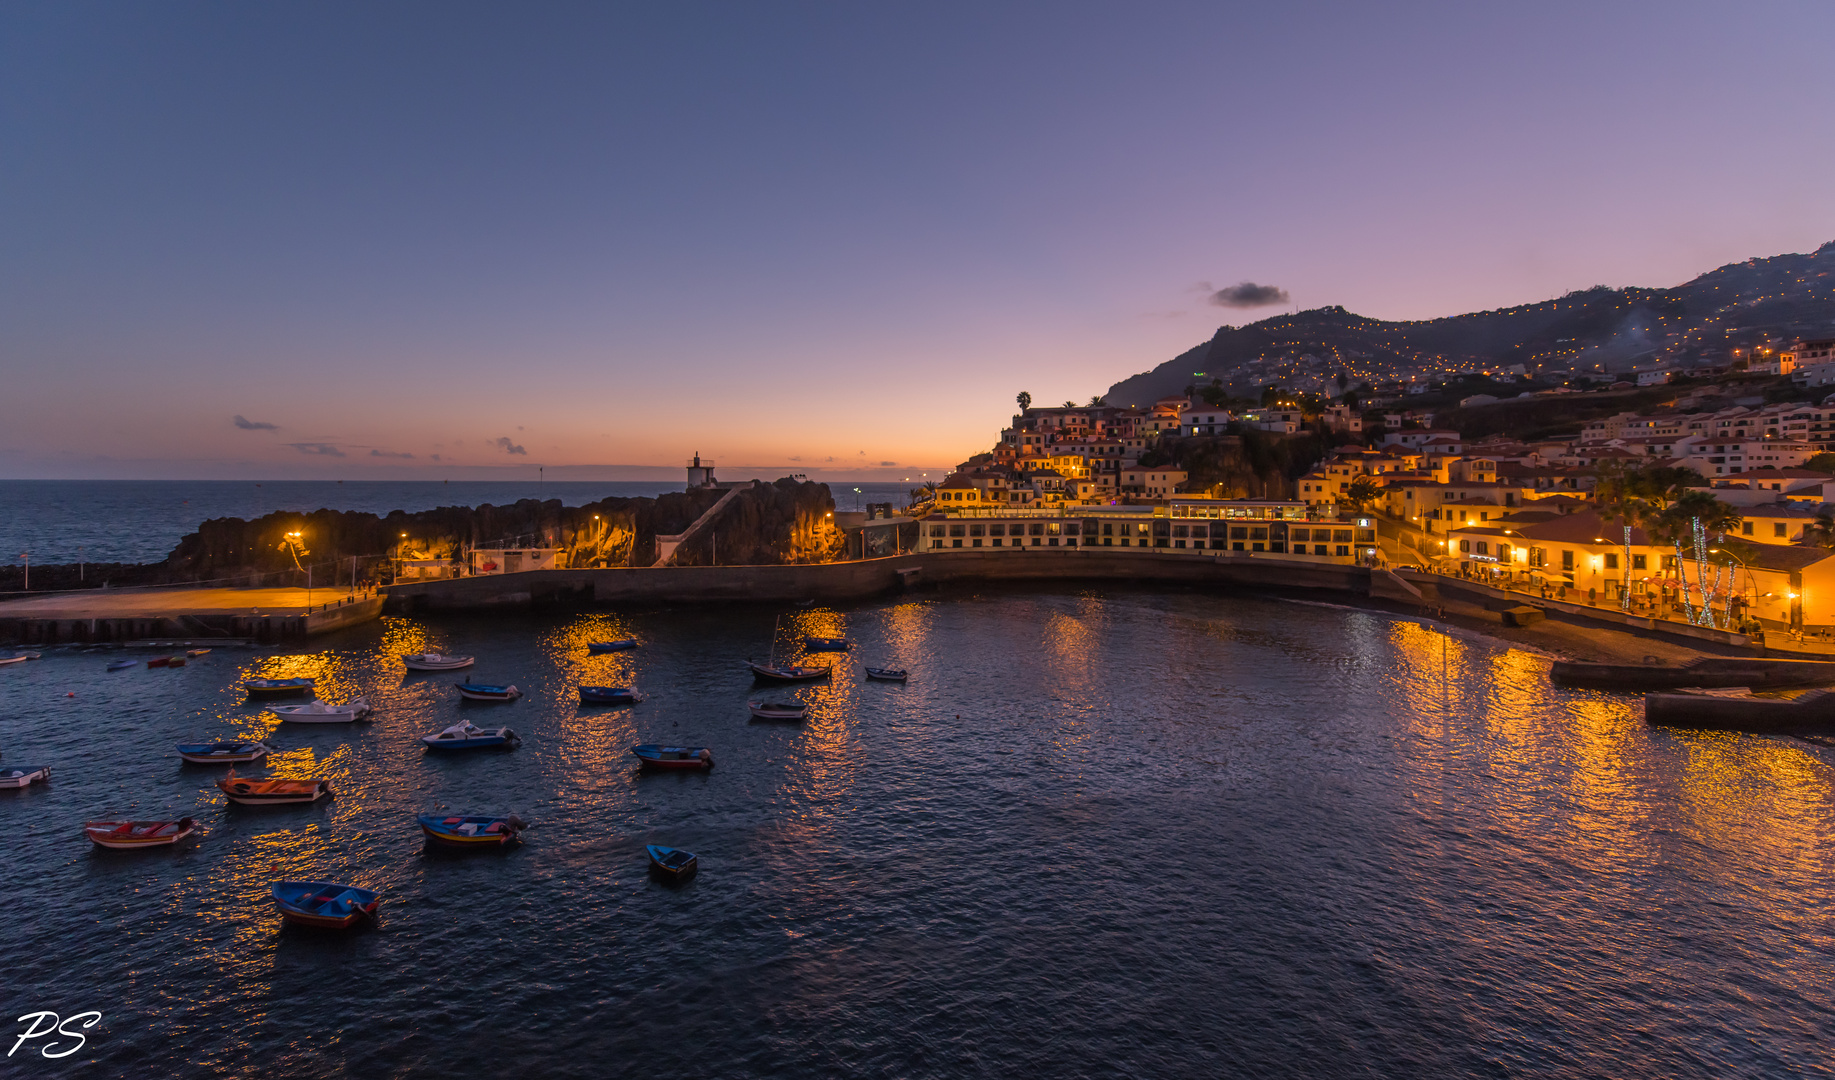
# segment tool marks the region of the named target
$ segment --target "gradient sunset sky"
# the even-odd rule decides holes
[[[1428,317],[1544,299],[1593,284],[1669,286],[1732,260],[1812,249],[1835,235],[1835,135],[1827,57],[1835,4],[1805,3],[771,4],[6,4],[0,14],[0,477],[486,477],[506,467],[669,466],[697,450],[743,472],[901,478],[989,447],[1022,388],[1042,402],[1087,398],[1208,338],[1217,326],[1330,303],[1382,319]],[[1287,289],[1289,305],[1244,311],[1210,306],[1209,292],[1247,279]]]

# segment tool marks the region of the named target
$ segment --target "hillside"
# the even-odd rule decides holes
[[[1146,372],[1118,382],[1105,395],[1112,405],[1142,405],[1214,379],[1230,384],[1278,383],[1296,385],[1345,373],[1352,380],[1380,382],[1418,370],[1441,373],[1522,363],[1530,374],[1576,367],[1620,371],[1664,360],[1716,361],[1730,358],[1731,350],[1807,336],[1835,334],[1835,241],[1810,254],[1789,254],[1728,264],[1671,289],[1594,287],[1544,302],[1431,320],[1389,323],[1329,307],[1272,317],[1243,327],[1222,326],[1210,340]]]

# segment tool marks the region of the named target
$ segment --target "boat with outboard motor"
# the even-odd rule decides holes
[[[232,773],[216,785],[231,801],[242,805],[259,806],[305,804],[314,802],[331,794],[332,788],[328,778],[287,779],[260,779],[238,778]]]
[[[781,703],[750,701],[748,707],[753,718],[764,720],[801,720],[805,718],[809,708],[807,704],[795,702]]]
[[[308,704],[300,705],[268,705],[265,711],[279,716],[282,721],[298,723],[347,723],[366,718],[374,711],[365,698],[358,697],[339,706],[317,699]]]
[[[670,880],[680,881],[692,876],[698,868],[698,860],[695,854],[683,850],[657,845],[645,845],[652,872]]]
[[[864,670],[869,680],[878,681],[897,682],[902,683],[908,680],[908,672],[904,669],[865,667]]]
[[[782,684],[814,682],[829,677],[832,673],[832,667],[828,666],[819,667],[795,665],[784,666],[772,665],[763,665],[748,662],[756,680],[761,682]]]
[[[596,642],[588,642],[587,647],[589,653],[606,653],[629,650],[637,647],[637,640],[628,638],[619,640]]]
[[[197,764],[209,764],[240,763],[258,760],[271,752],[271,748],[260,742],[232,741],[223,741],[212,743],[177,744],[177,751],[185,762]]]
[[[586,686],[582,685],[578,688],[581,704],[603,704],[624,705],[640,703],[646,699],[646,695],[634,688]]]
[[[405,654],[401,658],[408,671],[442,671],[457,670],[473,666],[475,657],[460,657],[434,653]]]
[[[49,766],[31,765],[0,765],[0,788],[9,789],[25,788],[34,782],[48,780],[50,773]]]
[[[249,698],[271,698],[309,694],[315,689],[316,683],[314,678],[299,677],[301,678],[277,679],[259,678],[245,681],[243,685]]]
[[[328,929],[346,929],[365,919],[374,919],[379,902],[379,892],[343,884],[327,882],[282,881],[272,883],[271,892],[276,908],[284,920],[295,924]]]
[[[417,814],[417,821],[428,841],[438,845],[467,849],[507,846],[517,841],[527,824],[517,815],[501,816],[451,815],[437,814]]]
[[[464,699],[497,702],[510,702],[521,696],[521,692],[516,686],[509,684],[480,684],[467,682],[456,685]]]
[[[462,720],[436,733],[421,737],[421,741],[430,749],[446,751],[497,748],[515,748],[521,745],[520,737],[510,728],[483,729]]]
[[[139,661],[132,659],[119,659],[111,662],[107,664],[106,669],[109,672],[115,672],[135,668],[139,666]]]

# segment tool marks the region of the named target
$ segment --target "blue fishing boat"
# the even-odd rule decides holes
[[[701,747],[676,747],[653,744],[644,744],[633,747],[631,752],[640,759],[642,767],[656,769],[711,769],[714,764],[710,748]]]
[[[444,846],[468,849],[503,847],[516,842],[527,824],[515,814],[503,817],[491,816],[431,814],[417,815],[417,821],[429,842]]]
[[[130,669],[134,668],[138,666],[138,661],[131,659],[122,659],[110,662],[107,666],[106,670],[112,672]]]
[[[316,684],[313,678],[270,679],[261,678],[244,681],[244,688],[250,698],[271,698],[307,694],[314,690]]]
[[[634,688],[583,686],[578,687],[581,704],[603,704],[626,705],[639,703],[645,700],[646,696]]]
[[[809,652],[846,652],[852,649],[852,643],[842,638],[812,637],[804,637],[804,648]]]
[[[429,749],[446,751],[503,748],[513,749],[521,745],[520,737],[510,728],[483,729],[466,722],[461,722],[434,734],[424,736],[420,739]]]
[[[677,881],[684,880],[695,873],[697,866],[697,856],[684,850],[655,845],[645,845],[652,872],[668,879]]]
[[[521,692],[515,685],[495,684],[478,684],[469,682],[456,684],[463,698],[473,700],[503,702],[510,702],[521,696]]]
[[[607,653],[627,650],[635,648],[638,644],[636,639],[627,639],[599,642],[589,642],[587,648],[590,653]]]
[[[283,881],[272,883],[271,894],[278,911],[286,921],[319,928],[344,929],[366,919],[374,919],[379,902],[379,892],[348,885],[328,882]]]
[[[257,760],[272,751],[262,742],[224,741],[211,743],[177,744],[176,748],[182,759],[187,762],[201,764],[239,763]]]

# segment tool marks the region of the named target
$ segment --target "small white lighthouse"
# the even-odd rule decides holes
[[[703,462],[697,451],[687,467],[687,490],[692,491],[716,486],[714,475],[714,464],[711,460]]]

